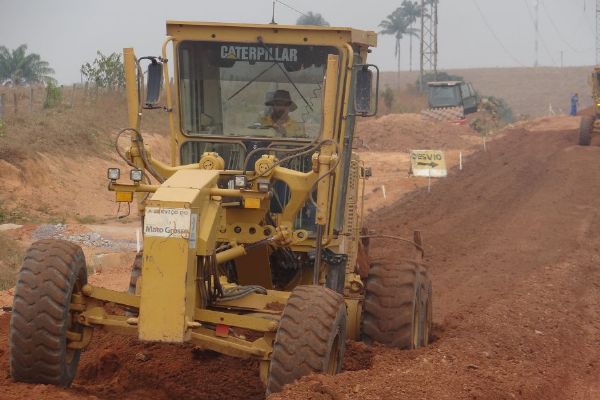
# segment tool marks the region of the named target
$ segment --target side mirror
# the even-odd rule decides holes
[[[145,108],[153,108],[159,102],[160,94],[162,86],[163,78],[163,64],[154,59],[152,61],[148,66],[147,75],[147,84],[146,93]]]
[[[374,116],[377,114],[379,93],[379,70],[377,66],[370,64],[361,64],[354,67],[359,69],[356,73],[355,88],[355,97],[354,101],[355,115],[366,117]],[[372,68],[376,71],[375,94],[375,99],[374,110],[372,105],[373,81],[373,72]]]

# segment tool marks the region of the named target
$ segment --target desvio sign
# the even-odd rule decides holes
[[[435,178],[447,177],[447,170],[444,152],[437,150],[411,150],[410,155],[411,167],[410,172],[413,176],[426,177],[437,177]]]

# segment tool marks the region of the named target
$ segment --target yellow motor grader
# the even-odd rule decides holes
[[[592,95],[594,114],[592,115],[585,115],[581,118],[578,144],[582,146],[588,146],[591,144],[592,136],[595,136],[600,130],[600,120],[598,117],[600,114],[600,67],[595,67],[590,77],[589,83],[592,85]]]
[[[117,167],[108,170],[109,187],[119,203],[136,204],[143,222],[144,244],[133,266],[130,290],[122,293],[88,284],[86,264],[81,248],[67,241],[45,240],[34,243],[26,254],[16,287],[10,334],[10,369],[13,380],[67,386],[73,382],[81,352],[92,341],[94,328],[132,335],[146,342],[185,343],[230,356],[260,360],[260,375],[269,394],[312,372],[334,374],[341,370],[347,338],[405,348],[425,347],[431,338],[432,290],[428,271],[415,258],[370,261],[367,246],[374,236],[363,227],[363,182],[371,173],[352,150],[356,118],[376,115],[379,69],[366,63],[370,47],[376,46],[376,33],[345,28],[184,22],[169,21],[161,56],[136,58],[132,48],[123,49],[130,125],[118,135],[131,138],[127,150],[118,152],[131,167],[126,182]],[[171,129],[171,159],[168,165],[154,158],[140,131],[142,111],[157,108],[167,112]],[[422,251],[419,233],[409,243]],[[166,55],[171,45],[173,58]]]

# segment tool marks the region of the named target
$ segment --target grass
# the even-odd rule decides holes
[[[0,232],[0,290],[6,290],[15,286],[17,280],[17,276],[25,253],[25,249],[21,244],[4,233]]]
[[[82,216],[78,214],[76,215],[75,216],[75,220],[76,219],[78,223],[87,225],[88,224],[95,224],[99,222],[98,218],[94,216],[90,215]]]
[[[4,160],[14,165],[20,165],[24,160],[35,157],[40,153],[49,153],[69,157],[94,155],[100,157],[114,156],[113,140],[116,132],[128,126],[126,99],[123,92],[111,92],[85,95],[83,89],[78,90],[72,107],[68,101],[53,108],[44,109],[36,104],[32,112],[27,106],[20,107],[17,113],[10,107],[6,107],[2,122],[0,137],[0,160]],[[149,131],[168,135],[168,119],[166,114],[159,111],[151,112],[144,112],[143,132]],[[70,100],[71,88],[63,88]]]
[[[6,207],[0,199],[0,224],[9,223],[15,223],[17,224],[31,221],[31,219],[25,211],[19,208],[12,208],[10,209]]]

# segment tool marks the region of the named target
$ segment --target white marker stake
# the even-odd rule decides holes
[[[431,191],[431,169],[429,169],[428,172],[429,173],[428,180],[428,193],[432,192]]]
[[[381,187],[384,199],[385,200],[387,200],[386,190],[385,185],[382,185]]]
[[[460,152],[459,155],[459,170],[461,170],[462,172],[463,166],[463,161],[462,152]]]
[[[136,231],[136,251],[139,253],[141,251],[140,234],[140,230],[139,227]]]
[[[487,151],[486,144],[486,138],[487,137],[483,136],[483,147],[485,152]]]

